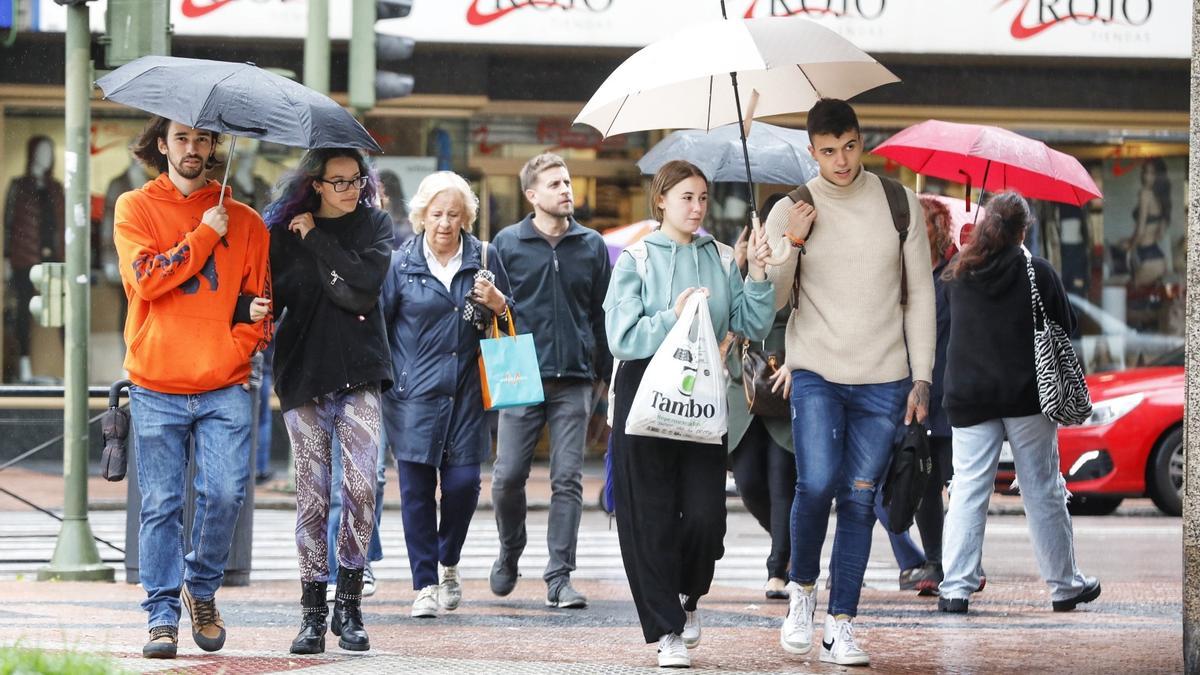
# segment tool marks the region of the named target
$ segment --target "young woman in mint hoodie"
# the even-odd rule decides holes
[[[726,515],[724,487],[727,449],[724,444],[704,444],[624,434],[630,407],[648,363],[675,323],[690,293],[706,293],[715,336],[731,331],[760,341],[768,334],[775,314],[772,284],[765,277],[763,261],[771,254],[767,245],[751,234],[748,279],[744,284],[728,247],[707,235],[696,235],[707,211],[708,185],[703,173],[689,162],[673,161],[664,165],[652,179],[650,209],[662,227],[646,237],[644,257],[625,251],[615,265],[604,304],[606,329],[611,351],[622,362],[614,375],[613,468],[614,499],[622,557],[646,642],[657,643],[659,666],[690,667],[687,648],[700,644],[700,626],[695,604],[711,585],[715,561],[722,557]]]

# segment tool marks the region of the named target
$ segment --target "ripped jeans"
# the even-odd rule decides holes
[[[943,551],[944,579],[940,587],[941,597],[966,598],[977,588],[987,514],[1003,441],[1007,437],[1011,446],[1027,522],[1040,573],[1051,589],[1053,600],[1064,600],[1078,595],[1088,583],[1076,566],[1073,544],[1073,528],[1066,504],[1067,491],[1060,471],[1056,424],[1040,414],[1020,417],[991,419],[973,426],[952,428],[954,476],[951,483],[950,504],[945,520]]]
[[[820,573],[820,557],[826,535],[832,500],[837,499],[837,523],[830,564],[831,586],[828,613],[856,616],[864,573],[869,559],[875,517],[874,508],[875,490],[886,468],[911,386],[908,378],[888,383],[851,385],[831,383],[812,371],[798,370],[792,372],[793,384],[791,396],[792,422],[797,470],[796,492],[791,515],[791,537],[792,547],[790,579],[802,584],[814,584]]]

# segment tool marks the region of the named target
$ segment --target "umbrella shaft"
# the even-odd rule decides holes
[[[746,134],[746,130],[743,119],[737,76],[737,72],[730,72],[731,81],[735,100],[735,106],[737,111],[739,132],[743,153],[743,158],[745,166],[746,180],[749,196],[749,204],[752,213],[757,214],[757,207],[749,160],[749,155]]]

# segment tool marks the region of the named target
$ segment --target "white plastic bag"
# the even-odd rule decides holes
[[[726,376],[709,314],[707,297],[700,291],[689,296],[678,320],[652,358],[643,375],[626,421],[626,434],[714,444],[720,444],[727,428]]]

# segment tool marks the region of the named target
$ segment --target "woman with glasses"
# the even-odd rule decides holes
[[[392,371],[386,332],[378,300],[390,260],[392,229],[391,217],[378,207],[378,187],[363,154],[356,149],[330,148],[307,151],[296,170],[285,176],[277,187],[278,196],[263,216],[271,232],[270,261],[273,274],[275,317],[286,317],[275,335],[274,381],[296,462],[296,535],[302,588],[303,626],[290,647],[293,654],[323,653],[327,614],[326,591],[329,580],[326,532],[330,502],[331,454],[336,433],[343,466],[341,525],[337,541],[338,574],[331,630],[344,650],[363,651],[370,649],[360,609],[364,567],[375,521],[376,462],[382,434],[381,393],[392,386]]]

